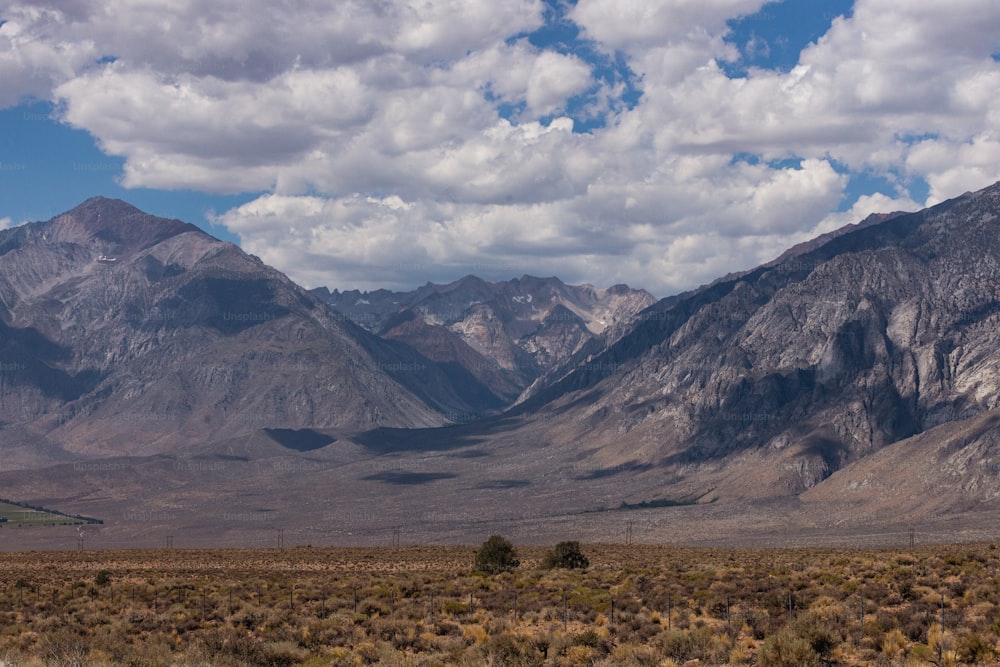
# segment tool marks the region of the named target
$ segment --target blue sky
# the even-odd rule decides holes
[[[0,125],[4,130],[0,145],[0,199],[3,215],[17,222],[45,220],[72,208],[84,200],[97,195],[126,200],[138,207],[164,216],[193,222],[219,238],[238,243],[239,238],[220,225],[215,225],[206,217],[206,213],[221,212],[252,200],[260,193],[247,193],[236,195],[216,195],[195,190],[170,190],[122,187],[119,182],[125,160],[121,157],[102,153],[91,135],[84,130],[70,127],[57,121],[52,102],[28,101],[0,111]]]
[[[476,0],[451,5],[393,0],[382,5],[302,1],[295,9],[218,0],[191,5],[98,1],[84,5],[12,1],[0,13],[0,227],[49,218],[95,195],[122,198],[154,214],[187,220],[262,257],[306,286],[407,288],[475,273],[497,281],[528,273],[602,285],[625,282],[664,296],[771,259],[795,243],[881,210],[912,210],[1000,180],[1000,116],[993,101],[1000,84],[1000,8],[985,0],[964,0],[954,5],[918,0],[902,5],[885,0],[703,0],[522,0],[506,3]]]
[[[841,17],[851,17],[853,10],[853,0],[788,0],[766,4],[756,13],[728,20],[727,25],[730,30],[724,39],[739,50],[741,58],[720,64],[729,76],[746,76],[751,68],[769,69],[788,72],[798,64],[801,52],[828,32],[834,19]]]

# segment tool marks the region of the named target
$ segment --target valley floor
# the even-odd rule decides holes
[[[470,572],[476,549],[470,547],[416,546],[369,548],[298,547],[230,550],[171,549],[3,553],[0,559],[0,663],[6,665],[364,665],[762,665],[870,665],[993,664],[1000,651],[1000,551],[993,542],[880,549],[809,548],[747,549],[638,545],[583,545],[591,564],[587,570],[540,570],[546,547],[520,547],[521,567],[493,577]]]
[[[394,545],[464,545],[480,543],[491,534],[501,533],[521,545],[545,545],[567,540],[614,544],[677,545],[691,547],[747,548],[828,547],[851,548],[889,548],[937,544],[1000,541],[1000,511],[984,506],[931,518],[897,519],[853,513],[849,507],[832,504],[808,504],[793,498],[742,503],[737,501],[641,509],[582,510],[545,514],[529,496],[489,517],[478,507],[464,505],[457,493],[425,511],[417,511],[421,503],[404,504],[405,494],[375,511],[348,505],[342,511],[310,514],[288,510],[273,513],[232,505],[212,514],[171,510],[134,510],[125,502],[84,508],[105,521],[99,525],[35,527],[0,526],[0,551],[116,550],[165,548],[234,549],[311,546],[320,547],[382,547]]]

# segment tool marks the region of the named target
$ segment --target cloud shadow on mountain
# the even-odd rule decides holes
[[[372,454],[382,454],[408,452],[446,451],[456,450],[479,444],[489,436],[514,429],[519,422],[513,419],[499,417],[471,423],[445,427],[420,429],[378,428],[353,436],[352,440],[366,449]]]
[[[316,450],[336,442],[336,438],[310,429],[264,429],[265,433],[273,440],[284,447],[299,452],[304,452]]]
[[[457,477],[455,473],[437,472],[414,472],[384,471],[367,476],[361,479],[368,481],[378,481],[395,485],[421,485],[444,479],[451,479]]]

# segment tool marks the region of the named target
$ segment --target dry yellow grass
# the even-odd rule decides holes
[[[1000,646],[1000,551],[988,544],[871,551],[832,549],[746,550],[600,545],[583,547],[592,564],[586,571],[537,570],[545,549],[521,549],[522,567],[491,578],[470,572],[474,547],[422,547],[355,549],[169,550],[154,551],[16,553],[0,554],[0,663],[7,665],[556,665],[664,665],[685,663],[762,665],[837,664],[851,665],[992,664]]]

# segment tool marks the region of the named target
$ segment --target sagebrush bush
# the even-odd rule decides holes
[[[757,658],[760,667],[810,667],[819,664],[820,657],[807,640],[794,634],[788,630],[782,630],[762,641]]]
[[[687,630],[675,630],[663,634],[659,640],[659,647],[664,655],[680,663],[692,660],[706,660],[712,655],[713,633],[711,628],[706,626],[699,628],[694,628]]]
[[[846,637],[847,629],[846,623],[838,623],[831,619],[823,620],[812,614],[807,614],[793,621],[790,625],[791,632],[805,640],[813,651],[821,657],[826,656],[837,646],[843,642]]]
[[[955,648],[958,658],[963,663],[972,665],[981,664],[995,664],[997,653],[993,646],[979,635],[974,633],[967,633],[958,638]]]
[[[496,665],[501,665],[509,667],[541,667],[544,662],[544,658],[531,643],[523,637],[519,637],[511,633],[503,633],[487,641],[481,648],[485,657]]]

